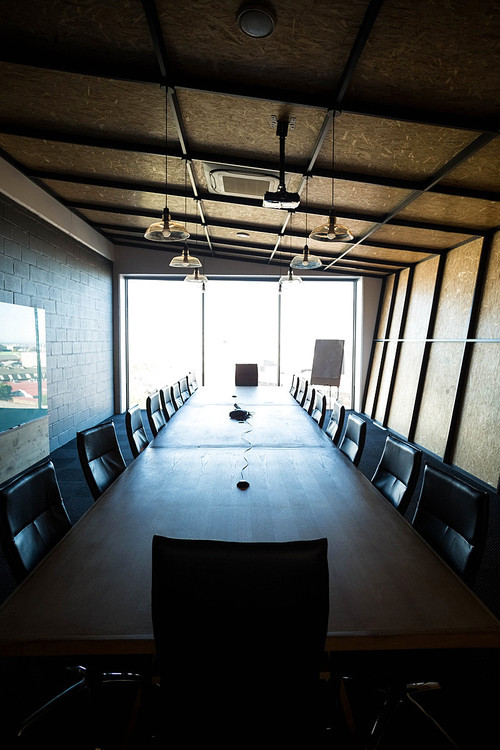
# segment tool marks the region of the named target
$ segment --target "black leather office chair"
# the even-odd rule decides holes
[[[147,396],[146,403],[146,409],[149,425],[154,438],[156,437],[161,430],[165,427],[166,422],[160,402],[160,392],[157,390]]]
[[[188,400],[191,394],[190,393],[188,384],[188,380],[187,375],[179,380],[179,384],[181,397],[184,404]]]
[[[304,410],[309,413],[314,402],[315,396],[316,391],[311,384],[307,383],[305,393],[301,405]]]
[[[338,444],[342,431],[345,418],[345,407],[337,399],[333,406],[329,422],[325,430],[326,434],[331,438],[334,445]]]
[[[147,437],[144,427],[141,411],[138,405],[134,405],[127,410],[125,416],[125,420],[126,432],[131,451],[134,458],[136,458],[149,444],[149,440]]]
[[[313,747],[315,734],[321,722],[318,697],[320,668],[327,629],[329,602],[327,539],[279,543],[253,543],[176,539],[155,536],[153,540],[152,581],[152,617],[161,688],[161,731],[181,730],[186,747],[193,741],[216,739],[218,747],[238,747],[250,739],[266,744],[287,740],[307,740]]]
[[[188,376],[188,385],[191,396],[198,388],[198,385],[196,377],[194,373],[189,371]]]
[[[483,552],[486,538],[489,510],[487,493],[474,487],[462,480],[430,465],[425,465],[422,484],[412,524],[416,530],[460,577],[470,586],[474,581]]]
[[[235,364],[235,385],[240,386],[258,386],[258,364]]]
[[[52,461],[48,460],[39,465],[29,469],[0,487],[0,540],[6,560],[16,581],[20,583],[36,566],[72,526],[63,501]]]
[[[299,380],[297,390],[295,397],[298,403],[302,406],[307,393],[307,389],[309,385],[308,381],[306,379],[299,377]]]
[[[346,428],[338,447],[352,462],[357,467],[359,464],[364,447],[366,436],[366,421],[353,414],[349,414],[346,423]]]
[[[180,390],[180,384],[177,380],[171,387],[171,399],[174,405],[176,412],[183,406],[183,402]]]
[[[289,391],[293,398],[296,398],[297,391],[299,386],[299,377],[295,374],[293,374],[290,389]]]
[[[176,412],[176,408],[172,400],[172,392],[170,386],[164,386],[160,391],[160,401],[164,417],[166,422],[168,422]]]
[[[77,432],[77,448],[83,472],[88,485],[94,499],[96,501],[114,480],[125,470],[126,466],[117,438],[113,422],[107,422],[82,431]]]
[[[309,413],[313,420],[317,422],[320,428],[323,428],[326,416],[326,396],[315,389],[314,398],[309,409]]]
[[[401,514],[405,513],[410,502],[417,482],[423,453],[418,449],[405,442],[396,439],[389,435],[386,440],[381,458],[372,478],[372,483]]]

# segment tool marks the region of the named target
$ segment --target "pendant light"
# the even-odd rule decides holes
[[[168,86],[166,86],[165,113],[165,199],[166,204],[162,216],[162,220],[151,224],[143,236],[149,240],[159,242],[172,242],[182,240],[186,240],[189,236],[189,234],[183,225],[176,221],[172,221],[168,205],[168,181],[167,170],[168,158],[167,154],[168,150]]]
[[[200,272],[201,263],[199,263],[199,266],[195,267],[193,273],[187,275],[184,279],[185,282],[197,283],[203,285],[202,290],[204,291],[205,287],[205,283],[208,282],[207,277]],[[198,233],[196,229],[196,236],[195,240],[196,246],[198,241]],[[191,262],[198,259],[192,257],[188,255],[188,258],[191,258]]]
[[[335,125],[335,117],[340,113],[333,110],[332,119],[332,169],[331,192],[331,209],[329,214],[328,223],[317,226],[310,234],[310,238],[318,241],[329,242],[333,241],[342,242],[346,242],[352,240],[353,236],[347,226],[338,224],[335,215],[334,186],[334,178],[333,174],[334,170]]]
[[[309,254],[309,249],[306,239],[306,243],[304,247],[302,256],[298,255],[293,257],[290,264],[290,268],[305,269],[314,269],[322,266],[321,260],[317,256]],[[307,197],[308,189],[308,176],[306,176],[306,208],[305,206],[306,214],[306,237],[307,235],[307,205],[308,201]]]
[[[301,277],[297,276],[294,276],[293,271],[290,266],[286,275],[282,275],[279,280],[279,290],[281,291],[283,284],[287,286],[292,283],[301,283],[302,281]],[[293,213],[290,213],[290,229],[289,227],[290,235],[290,254],[291,256],[292,233],[292,219]]]
[[[182,255],[173,257],[169,264],[171,267],[192,268],[198,268],[202,265],[199,259],[189,254],[187,243],[185,243]],[[185,162],[184,198],[185,204],[184,211],[186,220],[187,212],[187,176],[187,162]],[[190,234],[186,232],[186,233],[189,238]]]

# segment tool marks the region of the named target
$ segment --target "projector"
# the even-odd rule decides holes
[[[289,193],[284,187],[280,187],[276,192],[269,191],[265,193],[263,201],[263,207],[267,208],[284,209],[294,209],[298,207],[300,203],[300,195],[297,193]]]

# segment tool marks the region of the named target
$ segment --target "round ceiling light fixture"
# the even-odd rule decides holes
[[[240,7],[237,16],[237,20],[239,27],[243,33],[253,38],[265,38],[271,35],[275,28],[276,20],[274,13],[267,7],[261,4],[247,3]]]

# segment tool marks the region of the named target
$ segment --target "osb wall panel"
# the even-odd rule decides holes
[[[500,338],[500,232],[497,232],[494,238],[487,274],[487,278],[482,299],[478,324],[476,334],[478,338]]]
[[[48,415],[30,422],[0,433],[0,483],[8,480],[49,455]]]
[[[500,463],[500,453],[498,449],[498,436],[500,432],[500,398],[492,398],[492,394],[498,394],[498,374],[500,370],[500,345],[495,343],[474,344],[468,381],[458,431],[458,437],[453,458],[453,463],[487,483],[496,487],[499,479]]]
[[[462,358],[463,344],[450,342],[438,342],[431,345],[429,360],[421,405],[419,412],[414,441],[418,444],[441,457],[444,453]]]
[[[390,329],[389,336],[390,338],[394,339],[399,337],[401,323],[406,296],[409,278],[409,269],[404,269],[399,275],[399,281],[397,285],[396,297]]]
[[[404,342],[401,347],[397,371],[388,420],[388,427],[407,438],[412,416],[414,400],[417,387],[419,374],[421,367],[424,348],[424,342]]]
[[[380,342],[375,342],[374,347],[373,357],[366,397],[366,401],[364,411],[367,415],[372,416],[377,382],[380,370],[381,358],[384,344]]]
[[[397,345],[396,342],[388,342],[386,350],[386,354],[380,387],[379,396],[377,403],[375,415],[375,419],[381,423],[383,423],[386,408],[387,404],[391,378],[394,366],[396,349]]]
[[[389,311],[396,277],[395,273],[387,278],[381,308],[378,331],[377,332],[377,338],[386,338],[387,332],[387,326]]]
[[[426,338],[428,327],[429,317],[433,299],[438,262],[438,258],[436,257],[419,264],[415,268],[408,309],[406,323],[403,334],[405,339],[421,339]]]
[[[451,250],[447,256],[433,335],[433,338],[466,338],[467,330],[482,242],[481,239]]]

